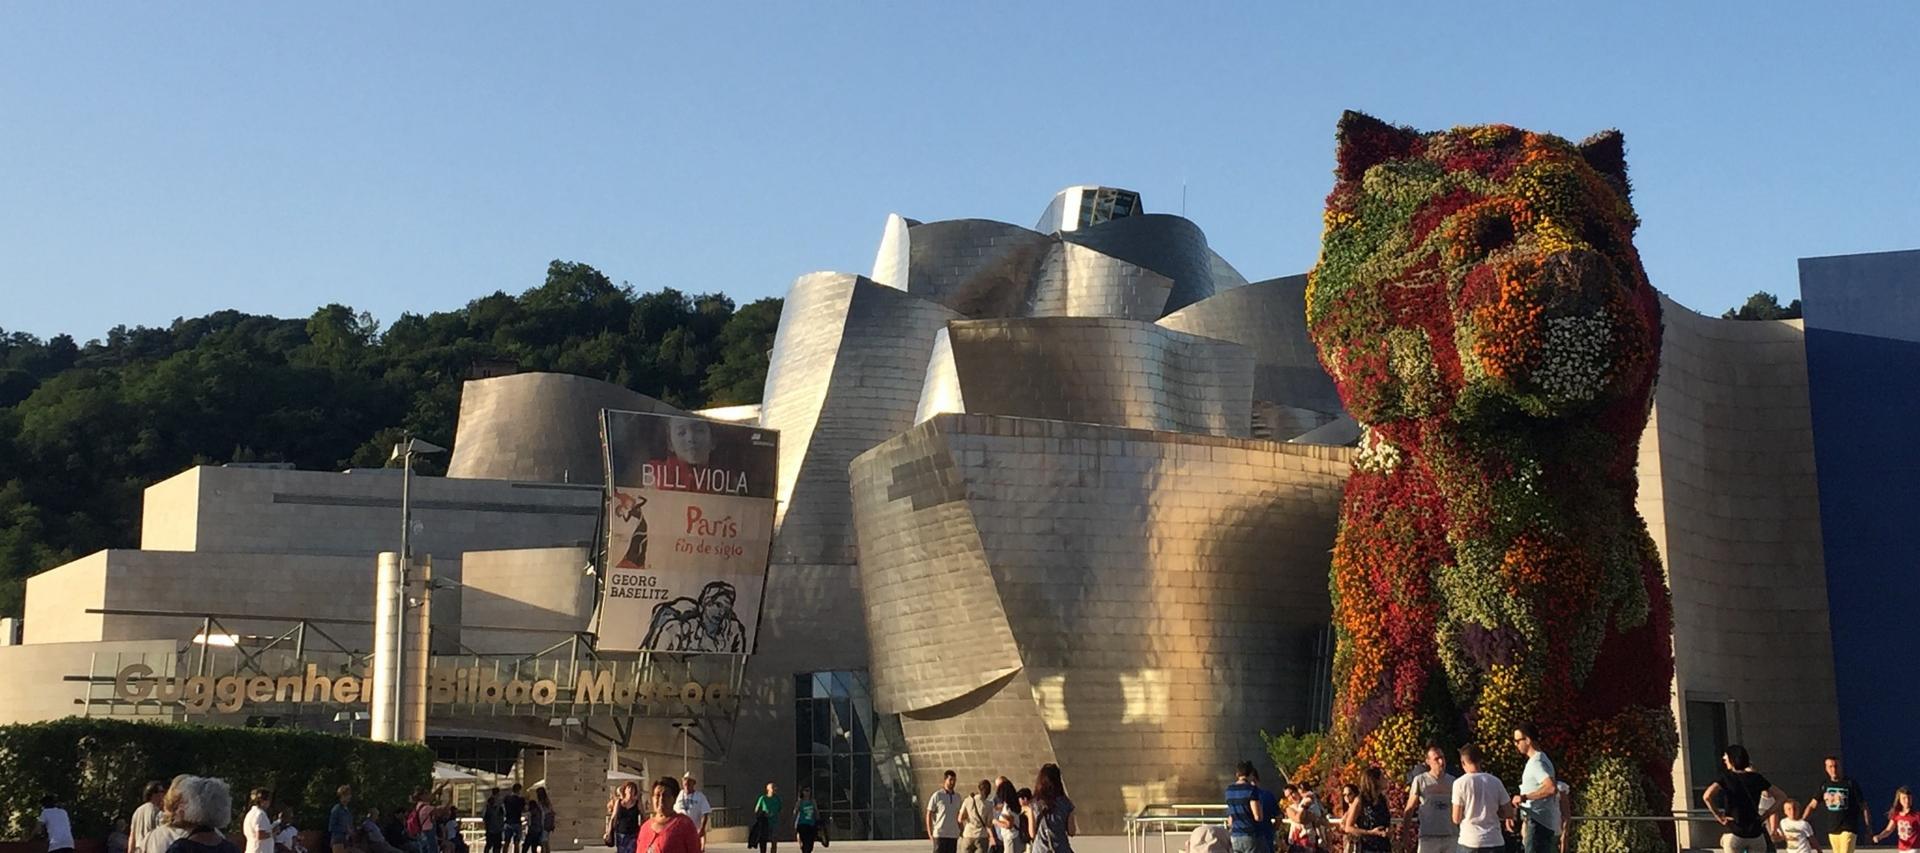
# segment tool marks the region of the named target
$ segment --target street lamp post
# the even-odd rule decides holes
[[[446,452],[446,448],[408,436],[394,446],[389,462],[400,461],[403,471],[401,503],[402,521],[399,554],[399,606],[394,610],[399,624],[395,626],[395,665],[397,670],[392,702],[393,706],[391,738],[400,740],[402,703],[405,681],[405,647],[407,591],[410,580],[411,556],[410,546],[411,524],[410,488],[412,459],[417,454],[434,454]]]

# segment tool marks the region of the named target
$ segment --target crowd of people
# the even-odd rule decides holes
[[[1759,851],[1790,853],[1818,853],[1822,850],[1813,819],[1820,818],[1826,825],[1827,848],[1836,853],[1852,853],[1865,838],[1878,843],[1894,837],[1899,851],[1920,851],[1920,814],[1915,811],[1910,790],[1904,786],[1896,789],[1880,832],[1869,835],[1874,820],[1864,794],[1856,782],[1845,775],[1838,755],[1824,758],[1825,775],[1819,784],[1817,794],[1802,805],[1754,767],[1748,751],[1741,745],[1730,745],[1721,753],[1722,775],[1702,793],[1702,803],[1712,817],[1725,829],[1720,847],[1724,853]]]
[[[1405,801],[1395,806],[1383,770],[1373,766],[1323,799],[1309,780],[1285,785],[1278,796],[1262,786],[1252,762],[1242,762],[1224,795],[1228,814],[1224,825],[1196,828],[1187,853],[1388,853],[1398,830],[1413,834],[1418,853],[1565,853],[1573,816],[1570,786],[1559,779],[1532,726],[1519,726],[1512,733],[1513,746],[1525,759],[1524,768],[1513,789],[1488,771],[1481,747],[1472,743],[1457,750],[1461,774],[1450,773],[1445,749],[1429,744],[1424,765],[1407,776]],[[1718,844],[1723,853],[1823,853],[1813,822],[1817,817],[1826,824],[1827,850],[1850,853],[1868,837],[1876,843],[1895,838],[1900,851],[1920,851],[1920,818],[1908,788],[1897,789],[1879,833],[1868,834],[1873,820],[1859,785],[1844,775],[1838,756],[1825,758],[1825,776],[1817,796],[1801,804],[1753,768],[1747,749],[1732,744],[1720,755],[1724,773],[1701,794],[1706,813],[1724,829]]]
[[[1194,853],[1207,849],[1247,853],[1385,853],[1392,850],[1397,825],[1415,824],[1418,853],[1477,853],[1508,850],[1510,837],[1524,853],[1561,853],[1569,819],[1568,788],[1558,777],[1532,726],[1518,726],[1512,733],[1513,746],[1525,759],[1524,769],[1514,791],[1484,769],[1487,761],[1478,745],[1468,744],[1457,751],[1463,774],[1449,773],[1447,752],[1436,744],[1427,746],[1424,764],[1406,777],[1404,803],[1394,804],[1388,779],[1379,767],[1370,767],[1323,798],[1310,779],[1286,784],[1278,795],[1260,785],[1259,774],[1250,761],[1241,763],[1225,793],[1227,816],[1223,826],[1198,828],[1188,849]]]
[[[304,845],[288,811],[274,809],[274,792],[264,788],[251,789],[237,833],[243,843],[235,845],[229,835],[234,793],[223,779],[183,774],[168,782],[152,781],[143,788],[143,800],[127,818],[116,821],[106,843],[106,853],[470,853],[461,829],[461,811],[454,805],[436,804],[426,789],[415,790],[408,803],[385,813],[376,808],[362,813],[355,810],[351,786],[339,786],[324,829],[326,850],[310,851]],[[486,853],[552,853],[548,838],[554,826],[554,810],[545,788],[537,788],[527,797],[519,784],[490,792],[482,813]],[[49,853],[73,850],[74,840],[71,818],[55,797],[43,798],[36,834],[45,836]]]
[[[631,780],[621,784],[607,803],[603,842],[619,853],[701,853],[705,846],[709,819],[713,809],[694,776],[687,774],[677,780],[670,776],[659,777],[650,785],[648,802],[640,802],[640,786]]]
[[[1194,830],[1189,853],[1390,853],[1398,824],[1417,837],[1417,853],[1565,853],[1572,816],[1570,787],[1561,780],[1531,725],[1513,730],[1511,743],[1526,761],[1514,789],[1486,770],[1486,757],[1475,743],[1458,748],[1460,775],[1450,772],[1446,750],[1429,744],[1423,766],[1408,774],[1404,802],[1395,806],[1383,770],[1372,766],[1323,798],[1308,779],[1286,784],[1278,794],[1262,787],[1253,763],[1242,761],[1225,793],[1226,821]],[[1721,755],[1723,774],[1701,794],[1706,812],[1723,828],[1722,853],[1823,853],[1813,821],[1821,818],[1831,853],[1852,853],[1860,841],[1896,839],[1899,851],[1920,851],[1920,818],[1908,787],[1898,788],[1878,834],[1864,795],[1835,756],[1827,756],[1818,795],[1802,804],[1754,768],[1746,748],[1730,744]],[[924,827],[936,853],[1071,853],[1077,826],[1058,765],[1044,764],[1030,788],[1017,788],[1007,776],[981,780],[963,797],[951,769],[927,800]],[[427,790],[416,790],[408,804],[389,811],[355,812],[352,787],[342,785],[326,822],[327,851],[308,851],[286,810],[275,812],[272,790],[253,788],[239,831],[246,853],[469,853],[458,807],[434,804]],[[143,802],[109,836],[106,853],[243,853],[225,831],[232,815],[232,792],[224,780],[185,774],[145,785]],[[603,842],[617,853],[704,853],[711,805],[690,776],[656,778],[644,805],[636,782],[623,783],[607,801]],[[517,785],[488,792],[481,816],[485,853],[550,853],[556,812],[544,787],[535,787],[529,796]],[[830,842],[825,819],[805,786],[790,811],[771,781],[754,805],[747,845],[763,853],[777,853],[782,829],[791,829],[803,853]],[[43,797],[35,834],[46,837],[48,853],[71,853],[75,844],[71,818],[56,797]]]
[[[981,779],[964,798],[958,791],[958,775],[951,770],[944,771],[941,787],[929,796],[924,814],[926,834],[933,843],[933,853],[1072,853],[1071,837],[1078,833],[1073,801],[1067,796],[1059,766],[1050,763],[1040,766],[1031,787],[1018,787],[1004,774],[991,781]]]

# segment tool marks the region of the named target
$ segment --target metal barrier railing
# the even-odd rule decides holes
[[[1224,823],[1227,819],[1227,809],[1224,803],[1158,803],[1145,806],[1139,811],[1125,818],[1124,831],[1129,853],[1147,853],[1150,835],[1159,833],[1161,853],[1173,853],[1185,847],[1169,848],[1167,839],[1170,834],[1190,832],[1197,827]],[[1718,844],[1720,835],[1710,812],[1697,810],[1676,810],[1663,815],[1601,816],[1574,815],[1569,818],[1576,832],[1579,824],[1615,822],[1702,823],[1712,826],[1709,848]],[[1404,823],[1404,819],[1396,818],[1392,821],[1396,826]]]

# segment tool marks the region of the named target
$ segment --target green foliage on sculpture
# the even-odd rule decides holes
[[[1350,111],[1339,124],[1337,183],[1327,202],[1322,252],[1307,290],[1307,320],[1321,360],[1364,432],[1344,500],[1332,575],[1336,635],[1334,723],[1313,763],[1319,772],[1340,773],[1373,763],[1396,772],[1419,761],[1426,741],[1482,743],[1501,776],[1518,778],[1520,757],[1507,745],[1514,726],[1533,721],[1586,816],[1665,812],[1676,740],[1670,708],[1670,603],[1656,549],[1635,507],[1637,444],[1647,419],[1660,346],[1660,305],[1637,257],[1622,138],[1610,131],[1579,144],[1498,124],[1424,134]],[[1589,824],[1575,841],[1582,852],[1652,849],[1657,838],[1651,824]]]
[[[1263,730],[1260,734],[1270,760],[1283,779],[1292,780],[1297,778],[1302,768],[1309,766],[1320,744],[1322,736],[1320,732],[1302,732],[1290,729],[1276,736]]]

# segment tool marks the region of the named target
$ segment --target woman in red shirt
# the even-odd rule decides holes
[[[656,779],[651,790],[651,817],[640,826],[635,853],[701,853],[699,830],[688,817],[672,810],[679,793],[679,783],[669,776]]]
[[[1872,839],[1877,843],[1891,835],[1897,835],[1898,850],[1905,851],[1920,850],[1920,812],[1915,811],[1909,789],[1903,786],[1897,789],[1893,805],[1888,814],[1888,822],[1886,828]]]

